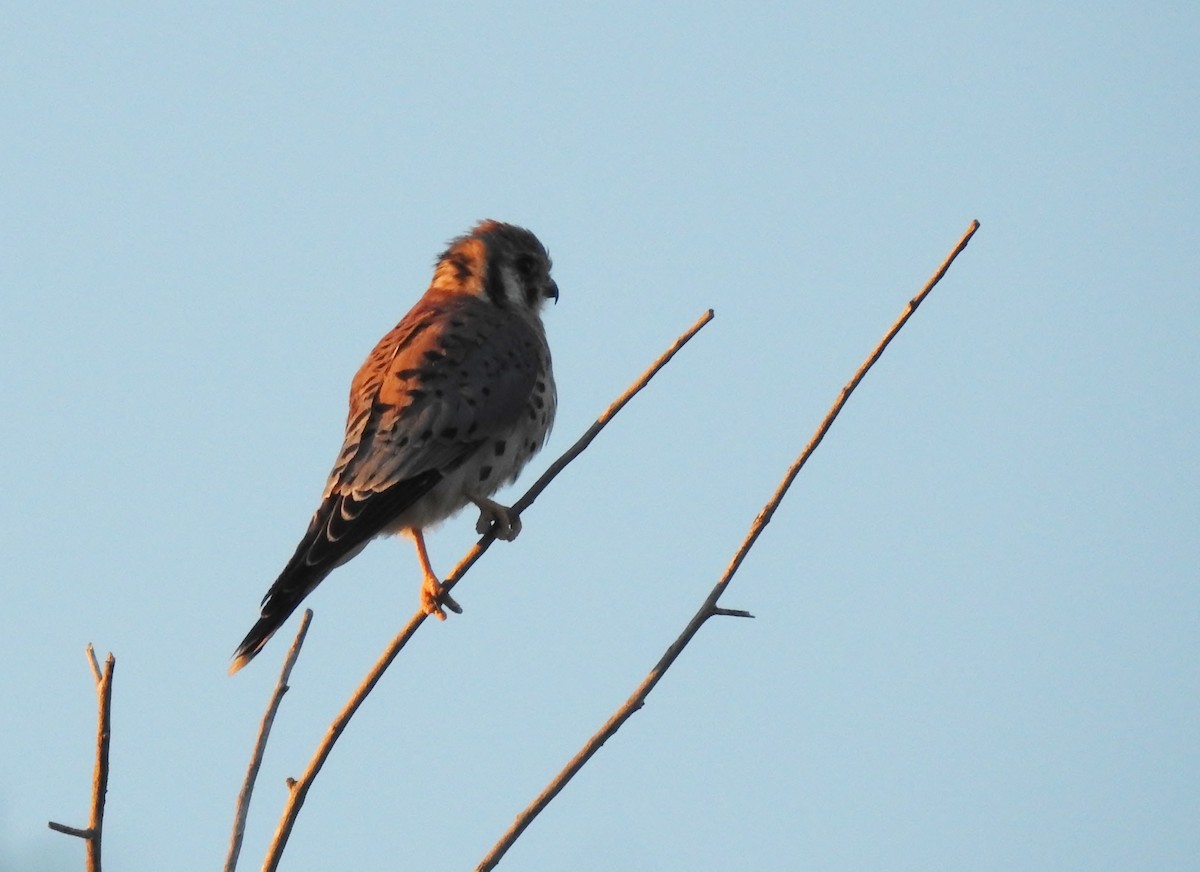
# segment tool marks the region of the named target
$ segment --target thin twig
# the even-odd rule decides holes
[[[296,637],[288,651],[278,680],[261,722],[244,783],[238,797],[232,835],[224,872],[234,872],[242,844],[250,801],[274,719],[284,695],[289,689],[288,682],[310,624],[313,614],[312,609],[305,609]]]
[[[98,686],[102,679],[101,669],[96,656],[93,644],[88,642],[85,651],[95,682]]]
[[[116,658],[110,653],[107,658],[102,673],[93,648],[89,642],[86,653],[96,686],[98,705],[97,748],[93,776],[90,824],[84,830],[52,821],[47,824],[52,830],[84,839],[86,843],[86,872],[101,872],[101,845],[110,756],[112,682]]]
[[[90,839],[93,832],[89,829],[82,829],[73,827],[56,822],[50,821],[48,824],[49,828],[57,832],[84,839]]]
[[[977,220],[971,226],[922,290],[914,297],[874,350],[846,385],[812,438],[788,471],[781,483],[754,521],[747,535],[723,574],[699,609],[644,680],[627,700],[522,813],[476,868],[476,872],[494,869],[506,852],[536,817],[600,748],[644,703],[649,694],[705,622],[715,615],[750,616],[744,612],[719,608],[717,602],[749,551],[769,521],[798,473],[824,437],[851,394],[918,306],[932,290],[980,226]]]
[[[314,780],[350,720],[392,662],[428,615],[419,610],[394,638],[350,698],[347,704],[333,721],[306,768],[299,778],[289,782],[289,794],[262,867],[263,872],[274,872],[277,868],[301,807]],[[617,414],[690,339],[714,317],[712,310],[708,310],[661,355],[624,394],[614,401],[573,446],[553,463],[547,470],[511,508],[518,513],[529,507],[559,473],[584,450],[609,421]],[[443,590],[448,593],[491,545],[495,536],[490,532],[483,535],[462,559],[443,583]]]

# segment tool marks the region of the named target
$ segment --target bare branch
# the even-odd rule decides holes
[[[314,780],[348,723],[392,662],[428,615],[419,610],[393,639],[332,723],[305,770],[298,779],[288,781],[289,794],[262,867],[263,872],[274,872],[277,868],[300,809]],[[518,513],[529,507],[559,473],[582,452],[608,423],[670,360],[690,339],[715,316],[709,309],[657,359],[628,390],[609,406],[576,443],[552,464],[547,470],[511,508]],[[489,531],[472,547],[443,583],[443,590],[448,593],[491,545],[495,537]]]
[[[586,449],[599,433],[624,406],[646,386],[649,382],[675,355],[688,341],[714,318],[714,311],[709,309],[689,328],[619,397],[604,411],[576,443],[554,462],[546,471],[512,507],[518,513],[531,505],[554,478],[571,462]]]
[[[291,672],[297,659],[313,615],[312,609],[305,609],[296,637],[288,651],[277,683],[261,722],[244,783],[237,800],[233,830],[224,872],[234,872],[242,844],[250,801],[274,719],[284,695],[289,689],[288,683]]]
[[[644,680],[627,700],[548,785],[529,807],[522,811],[513,824],[478,865],[476,872],[494,869],[506,852],[530,824],[598,750],[637,711],[642,708],[647,697],[706,620],[715,615],[750,616],[746,613],[717,607],[717,602],[753,545],[769,521],[798,473],[824,437],[851,394],[916,309],[942,277],[979,227],[979,221],[973,221],[969,229],[920,292],[910,300],[905,310],[843,389],[810,441],[788,470],[781,483],[755,519],[747,535],[723,574],[699,609]]]
[[[108,776],[111,733],[111,707],[113,674],[115,667],[115,656],[110,652],[106,658],[103,676],[97,685],[98,709],[97,754],[94,769],[91,816],[89,827],[94,836],[88,841],[87,858],[87,872],[101,872],[101,845]]]
[[[86,872],[101,872],[101,843],[109,767],[109,754],[111,730],[111,714],[112,682],[115,665],[115,657],[109,653],[102,673],[92,646],[89,642],[86,652],[96,685],[98,705],[97,748],[93,776],[91,814],[88,828],[80,829],[52,821],[47,824],[54,831],[84,839],[86,843]]]

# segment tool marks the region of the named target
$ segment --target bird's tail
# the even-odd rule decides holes
[[[358,542],[334,555],[325,554],[325,559],[310,564],[310,536],[306,536],[289,562],[264,598],[260,617],[235,651],[228,674],[233,675],[248,663],[266,644],[272,636],[288,619],[306,597],[333,569],[357,555],[366,546],[367,541]]]
[[[295,566],[296,561],[293,557],[264,599],[260,617],[236,649],[228,674],[233,675],[243,667],[263,648],[273,635],[288,619],[304,599],[337,564],[320,567],[304,566]]]
[[[286,615],[273,615],[260,617],[234,653],[233,659],[229,669],[229,674],[233,675],[243,667],[259,652],[290,613]]]
[[[371,535],[338,536],[334,519],[342,508],[342,499],[336,496],[325,501],[314,514],[307,531],[293,555],[263,599],[260,617],[235,651],[229,671],[230,676],[246,665],[265,645],[282,624],[286,621],[310,592],[335,568],[359,553],[376,530],[361,531]]]
[[[262,601],[261,616],[235,651],[229,673],[234,674],[253,658],[314,588],[334,569],[354,557],[401,512],[426,493],[441,479],[441,473],[432,470],[409,479],[387,491],[358,498],[347,494],[334,493],[327,497],[313,515],[306,533],[289,561]]]

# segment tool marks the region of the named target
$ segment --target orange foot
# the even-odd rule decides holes
[[[447,619],[441,605],[460,615],[463,610],[444,588],[430,564],[421,529],[415,527],[411,532],[416,546],[423,573],[423,581],[420,593],[421,608],[424,614],[436,616],[440,620]]]
[[[420,593],[421,609],[425,614],[435,616],[440,620],[445,620],[446,616],[442,605],[456,613],[461,614],[462,609],[441,584],[435,575],[425,575]]]

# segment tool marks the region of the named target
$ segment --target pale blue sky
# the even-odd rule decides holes
[[[977,238],[863,385],[751,554],[724,603],[758,616],[707,625],[651,699],[518,842],[504,870],[1194,869],[1200,852],[1200,384],[1200,61],[1196,4],[594,4],[461,3],[416,11],[397,4],[9,5],[0,32],[0,433],[5,606],[1,613],[0,870],[78,870],[83,845],[46,829],[47,819],[85,823],[96,708],[83,645],[118,655],[105,859],[122,872],[211,870],[220,864],[251,739],[295,622],[241,675],[226,677],[228,658],[307,522],[340,443],[348,382],[363,356],[423,292],[440,247],[484,216],[526,224],[551,248],[562,301],[546,315],[561,395],[556,432],[517,488],[529,483],[683,329],[710,306],[718,317],[527,514],[521,539],[493,549],[456,592],[467,614],[423,629],[361,711],[309,796],[284,863],[286,870],[471,869],[516,814],[634,688],[698,605],[846,378],[975,217]],[[409,543],[384,540],[329,578],[308,601],[317,613],[265,762],[241,868],[257,869],[284,793],[344,697],[416,605],[419,577]],[[434,563],[447,569],[475,538],[466,515],[430,537]]]

